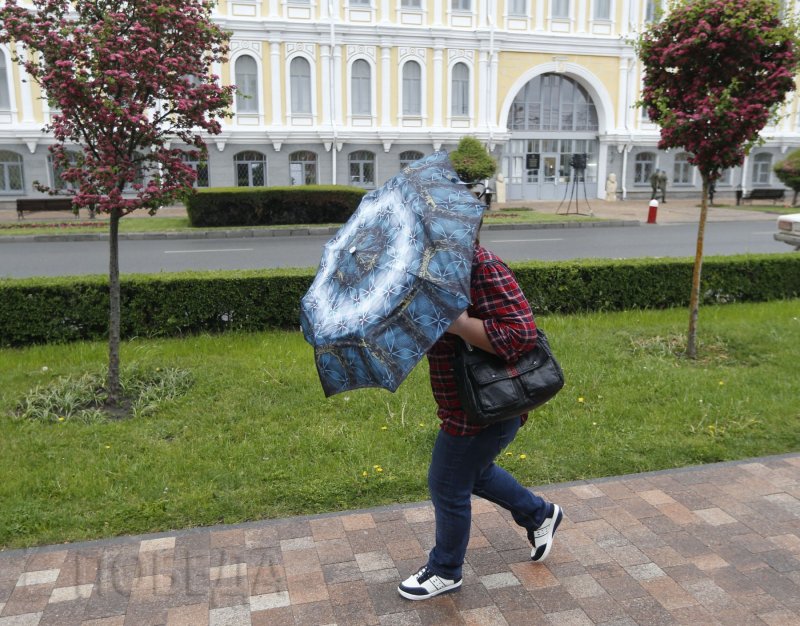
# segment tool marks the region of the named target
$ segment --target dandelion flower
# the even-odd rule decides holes
[[[527,455],[525,454],[521,454],[520,453],[519,457],[522,461],[523,460],[527,458]]]
[[[362,477],[366,477],[368,476],[368,472],[367,471],[363,471],[362,473]]]
[[[106,450],[107,449],[109,449],[112,447],[109,445],[105,445]]]
[[[577,401],[580,403],[584,403],[584,399],[583,397],[579,397]]]
[[[43,366],[41,369],[42,372],[48,372],[49,370],[49,368],[47,366]]]
[[[376,467],[376,472],[380,473],[383,472],[383,468],[379,467],[377,469]]]
[[[389,428],[386,426],[382,426],[381,429],[383,431],[387,430]]]
[[[375,465],[374,464],[373,469],[377,470],[380,466],[379,465]]]
[[[424,427],[424,423],[422,422],[420,422],[419,425],[420,427]]]
[[[508,452],[507,451],[506,456],[512,456],[514,455],[510,452]]]
[[[721,386],[725,384],[724,381],[719,381],[719,385]]]
[[[58,419],[59,422],[61,422],[65,421],[65,418],[63,416],[59,416]]]

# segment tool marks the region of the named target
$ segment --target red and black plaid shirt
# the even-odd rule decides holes
[[[530,307],[510,269],[494,254],[476,244],[472,267],[471,288],[471,304],[467,310],[469,315],[484,320],[484,326],[490,342],[498,355],[512,363],[522,354],[535,346],[537,333],[534,318]],[[470,436],[479,433],[482,427],[469,424],[459,401],[452,366],[456,336],[447,333],[428,350],[431,386],[438,409],[437,414],[441,421],[441,428],[450,434],[458,436]],[[524,424],[528,414],[522,416]]]

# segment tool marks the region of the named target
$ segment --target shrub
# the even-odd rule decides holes
[[[199,189],[184,200],[191,225],[199,227],[340,223],[347,221],[358,205],[366,191],[360,188],[334,185],[311,185],[286,187],[239,187]]]
[[[495,160],[478,139],[470,136],[465,136],[460,141],[455,151],[449,153],[450,161],[461,180],[467,183],[474,183],[489,178],[494,175],[497,165]]]
[[[313,269],[196,272],[152,275],[133,275],[122,278],[122,336],[176,336],[190,333],[299,328],[299,303],[314,278]],[[591,260],[564,262],[525,262],[511,265],[536,314],[659,308],[687,306],[693,269],[691,259],[639,259],[635,260]],[[0,279],[0,346],[18,346],[39,343],[105,338],[107,332],[108,286],[104,277]],[[782,254],[711,257],[705,260],[703,275],[703,298],[706,303],[756,302],[800,297],[800,254]]]

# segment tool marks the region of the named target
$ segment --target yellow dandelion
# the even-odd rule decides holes
[[[388,430],[388,427],[386,426],[382,426],[381,429],[383,431]]]
[[[527,458],[527,455],[525,454],[520,454],[519,457],[519,459],[523,460]]]
[[[379,467],[374,470],[379,473],[383,472],[383,468]]]
[[[507,451],[506,456],[513,456],[513,453],[509,452],[508,453]]]
[[[719,385],[721,386],[725,384],[724,381],[719,381]]]
[[[363,471],[362,474],[363,477],[367,477],[368,476],[368,472],[367,471]]]
[[[584,399],[583,397],[579,397],[577,401],[580,403],[584,403]]]
[[[109,445],[105,445],[105,449],[109,449],[112,447]]]
[[[419,425],[420,427],[424,427],[424,423],[420,422]]]
[[[65,421],[65,418],[60,416],[59,418],[58,416],[58,421],[61,422]]]
[[[380,466],[379,465],[375,465],[374,464],[373,469],[377,470]]]

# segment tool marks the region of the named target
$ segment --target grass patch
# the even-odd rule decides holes
[[[121,368],[120,379],[123,397],[119,407],[109,407],[106,385],[107,367],[101,368],[99,372],[65,376],[37,385],[20,399],[15,408],[14,415],[21,419],[55,423],[67,421],[76,421],[87,424],[101,422],[109,419],[145,417],[154,413],[165,403],[183,395],[192,385],[192,377],[190,372],[176,368],[146,367],[135,364]],[[43,366],[45,372],[50,369]]]
[[[151,371],[158,367],[191,372],[193,384],[186,392],[137,419],[92,422],[19,419],[14,409],[29,390],[64,377],[99,371],[107,357],[104,343],[81,343],[0,350],[0,524],[0,545],[9,548],[366,507],[427,499],[426,471],[438,424],[424,360],[394,394],[379,390],[359,390],[324,399],[309,348],[299,332],[266,332],[124,342],[121,360]],[[693,362],[678,356],[689,316],[686,309],[540,317],[566,373],[565,390],[534,415],[499,461],[526,485],[535,485],[789,452],[800,450],[800,411],[797,402],[797,347],[800,343],[799,300],[702,308],[700,316],[701,359]]]
[[[108,226],[106,216],[98,216],[95,220],[79,219],[61,219],[49,221],[25,221],[0,224],[0,237],[31,235],[68,235],[86,233],[106,233]],[[493,210],[485,212],[485,223],[490,224],[535,223],[575,221],[599,221],[598,218],[573,215],[557,215],[528,208],[510,208],[512,209]],[[125,217],[120,222],[120,233],[167,232],[216,230],[208,227],[196,228],[191,226],[187,217],[174,217],[148,216],[143,213],[135,217]],[[257,229],[281,229],[337,227],[342,224],[291,224],[287,225],[231,227],[219,227],[218,230]]]
[[[761,212],[771,214],[779,215],[797,212],[797,209],[793,207],[786,207],[782,205],[761,205],[741,204],[737,206],[736,204],[725,204],[715,203],[712,205],[708,205],[712,208],[719,208]],[[696,207],[700,208],[699,203]]]

